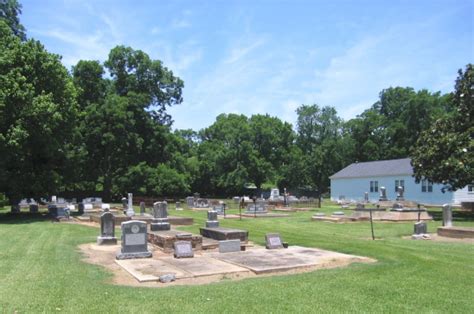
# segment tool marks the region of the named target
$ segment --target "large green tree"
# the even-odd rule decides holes
[[[422,133],[414,148],[411,153],[412,161],[416,180],[419,181],[425,178],[436,183],[445,184],[449,189],[456,190],[474,183],[474,66],[472,64],[468,64],[464,71],[459,70],[452,99],[452,104],[455,110],[436,121]]]
[[[0,0],[0,21],[4,22],[8,25],[15,36],[19,37],[22,41],[26,41],[26,34],[24,26],[20,23],[19,18],[20,13],[21,15],[21,11],[22,5],[16,0]]]
[[[41,43],[35,40],[21,41],[4,22],[0,21],[0,153],[0,190],[5,192],[14,205],[21,197],[38,197],[57,192],[64,184],[62,175],[67,165],[68,154],[71,149],[71,138],[75,128],[75,119],[77,115],[77,108],[75,98],[75,90],[71,79],[67,71],[61,63],[59,56],[47,52]]]

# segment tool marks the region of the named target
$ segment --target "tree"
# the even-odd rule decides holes
[[[89,105],[103,103],[106,95],[107,81],[103,78],[104,70],[101,64],[97,61],[88,61],[80,60],[72,69],[73,80],[77,91],[77,99],[81,109],[84,110]]]
[[[184,85],[183,81],[178,77],[174,76],[172,71],[163,66],[161,60],[151,60],[147,54],[140,50],[133,50],[132,48],[123,46],[117,46],[110,51],[108,60],[104,63],[113,78],[113,83],[116,93],[121,96],[127,96],[132,93],[142,95],[143,104],[143,108],[149,109],[152,116],[159,123],[165,125],[172,125],[171,116],[166,113],[166,108],[175,105],[182,103],[182,89]]]
[[[67,158],[71,148],[71,138],[73,134],[77,112],[77,107],[75,99],[75,90],[71,79],[67,71],[61,63],[59,56],[47,52],[40,42],[32,40],[22,42],[3,21],[0,21],[0,153],[0,190],[5,192],[12,204],[16,204],[22,197],[38,197],[57,192],[64,184],[62,175],[67,165]]]
[[[21,15],[21,10],[22,6],[18,2],[17,0],[0,0],[0,20],[6,23],[10,28],[13,34],[19,38],[23,41],[27,40],[26,39],[26,35],[24,26],[20,23],[19,18],[20,13]]]
[[[427,179],[435,183],[445,184],[449,190],[456,190],[474,182],[474,123],[473,119],[474,115],[474,68],[472,64],[468,64],[464,72],[460,69],[456,80],[454,93],[452,96],[452,105],[455,110],[451,113],[435,121],[433,125],[422,133],[414,148],[411,153],[414,175],[417,182],[423,179]]]

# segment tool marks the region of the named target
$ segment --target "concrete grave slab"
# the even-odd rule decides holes
[[[375,262],[369,258],[316,249],[294,246],[284,250],[269,250],[263,249],[221,254],[212,253],[209,255],[214,258],[246,268],[257,274],[267,273],[292,270],[293,269],[310,267],[327,268],[339,266],[344,266],[354,262]]]
[[[206,256],[196,256],[191,259],[176,259],[172,257],[165,257],[159,259],[172,267],[182,269],[191,274],[195,277],[215,275],[242,272],[248,272],[248,269],[244,267]]]
[[[137,259],[135,260],[116,260],[115,262],[119,265],[136,279],[140,282],[154,281],[158,281],[160,276],[168,274],[174,274],[178,280],[179,279],[192,278],[193,276],[192,274],[182,269],[169,264],[162,260],[152,259],[141,260]]]

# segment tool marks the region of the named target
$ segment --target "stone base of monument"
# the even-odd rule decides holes
[[[115,223],[118,225],[124,222],[131,220],[131,218],[125,215],[121,214],[116,214],[114,213],[114,214]],[[89,219],[91,222],[95,222],[100,224],[100,215],[102,214],[91,214],[89,215]]]
[[[103,237],[99,236],[98,238],[97,236],[97,244],[100,245],[113,245],[117,244],[117,238],[115,237]]]
[[[438,227],[437,232],[438,235],[440,236],[454,238],[474,238],[474,228],[472,227],[457,227],[451,226],[453,227]]]
[[[189,217],[168,216],[168,222],[172,225],[191,225],[194,223],[194,219]],[[142,216],[140,215],[136,215],[132,217],[132,220],[144,221],[148,224],[152,223],[154,218],[151,214],[146,214]]]
[[[177,241],[191,241],[193,250],[201,250],[203,242],[202,236],[198,235],[194,235],[190,233],[187,233],[180,231],[169,230],[171,231],[153,232],[154,231],[148,232],[148,242],[152,243],[161,249],[166,253],[174,253],[174,243]]]
[[[233,229],[217,227],[218,228],[200,228],[200,234],[204,237],[210,238],[212,239],[221,241],[222,240],[229,240],[238,239],[241,241],[246,243],[248,240],[248,231],[245,230]]]
[[[392,208],[395,203],[399,203],[400,204],[404,207],[407,208],[416,208],[418,204],[415,202],[407,200],[401,201],[397,201],[390,200],[386,201],[379,201],[376,203],[380,206],[378,207],[387,208]]]
[[[401,222],[412,221],[418,221],[418,210],[414,211],[383,211],[379,210],[372,212],[372,219],[375,221]],[[355,221],[361,220],[362,221],[370,219],[370,212],[366,211],[358,210],[359,211],[354,211],[350,217]],[[425,211],[420,212],[420,221],[433,221],[432,217]]]
[[[143,252],[127,253],[123,253],[119,252],[121,253],[117,253],[116,258],[118,260],[131,259],[150,258],[152,257],[152,253],[150,252]]]
[[[219,221],[213,220],[211,221],[206,221],[206,228],[215,228],[219,227]]]
[[[170,229],[170,223],[168,222],[163,222],[153,223],[153,221],[150,225],[150,230],[153,231],[169,231]]]

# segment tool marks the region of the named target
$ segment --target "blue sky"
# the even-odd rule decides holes
[[[296,108],[302,104],[334,105],[342,119],[350,119],[371,106],[377,99],[380,91],[391,86],[406,86],[433,91],[448,92],[452,90],[458,70],[474,60],[474,0],[380,1],[319,0],[269,1],[195,1],[55,0],[20,0],[23,6],[21,21],[26,28],[28,36],[40,40],[49,51],[62,55],[65,66],[69,69],[80,59],[105,61],[110,49],[120,44],[143,50],[154,59],[159,59],[185,82],[183,103],[170,109],[175,128],[191,128],[197,130],[211,125],[219,113],[239,113],[246,114],[267,113],[294,124],[296,120]]]

